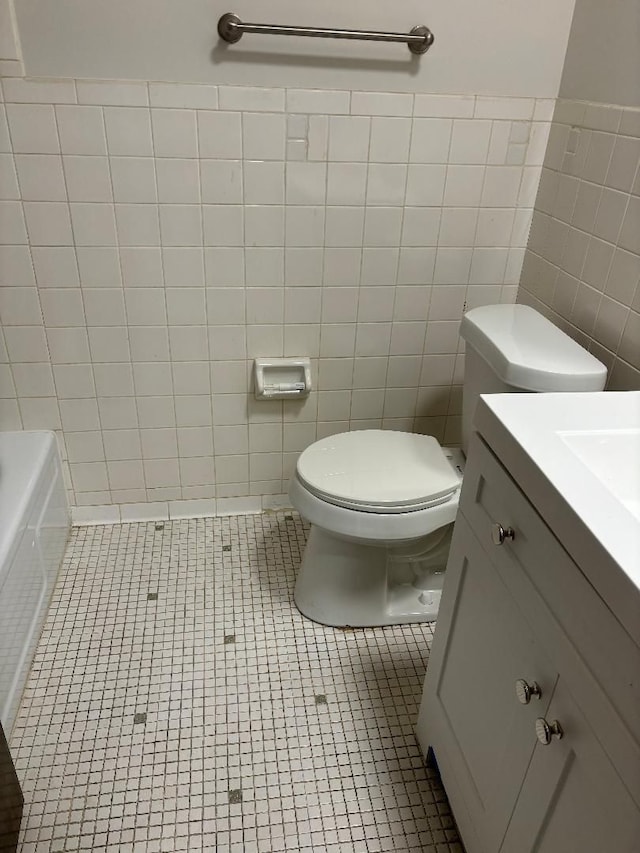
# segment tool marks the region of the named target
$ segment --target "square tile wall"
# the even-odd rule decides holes
[[[75,506],[237,498],[282,493],[299,452],[318,438],[342,430],[379,427],[425,431],[454,444],[459,438],[462,362],[458,326],[465,307],[515,298],[554,102],[548,100],[91,81],[34,81],[6,78],[0,112],[0,391],[2,397],[0,429],[54,428],[61,439],[71,503]],[[307,354],[313,361],[314,392],[305,402],[255,402],[250,389],[253,357]]]
[[[580,101],[560,100],[556,108],[534,213],[528,249],[526,253],[518,299],[539,309],[590,350],[607,366],[609,372],[608,389],[640,390],[640,110]]]

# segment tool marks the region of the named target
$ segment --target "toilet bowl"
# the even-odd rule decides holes
[[[437,614],[453,521],[457,510],[465,458],[459,449],[442,449],[434,437],[391,431],[369,430],[338,434],[315,443],[301,455],[289,492],[293,505],[312,525],[295,588],[295,603],[303,615],[324,624],[336,626],[368,626],[433,620]]]
[[[603,390],[607,371],[600,362],[533,309],[522,305],[496,305],[473,309],[462,319],[461,334],[467,343],[463,395],[463,449],[441,447],[435,437],[395,431],[367,430],[342,433],[317,441],[301,453],[288,491],[292,504],[312,525],[295,587],[294,600],[301,613],[316,622],[337,627],[365,627],[429,621],[436,619],[464,469],[464,455],[477,399],[481,393]]]

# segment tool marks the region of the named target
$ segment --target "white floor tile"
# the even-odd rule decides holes
[[[100,851],[245,851],[321,851],[329,853],[420,850],[441,853],[462,853],[446,798],[436,773],[426,768],[413,734],[431,636],[429,625],[342,631],[305,620],[293,606],[292,589],[307,530],[295,513],[278,513],[75,528],[10,742],[26,800],[20,851]]]

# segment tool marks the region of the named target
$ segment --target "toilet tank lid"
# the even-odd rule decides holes
[[[604,388],[607,374],[605,366],[576,342],[533,308],[519,304],[503,304],[478,307],[471,310],[463,317],[460,333],[466,343],[477,351],[491,367],[502,381],[523,390],[541,392],[583,391],[599,391]]]

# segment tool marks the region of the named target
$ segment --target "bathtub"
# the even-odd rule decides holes
[[[70,527],[69,513],[63,481],[60,459],[54,432],[0,432],[0,717],[6,736],[10,735],[37,641],[40,634],[66,544]]]

